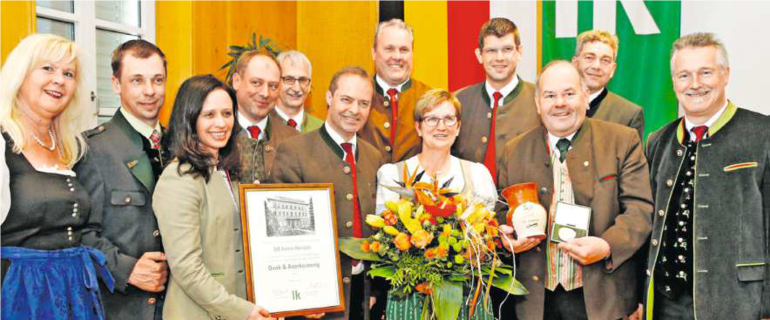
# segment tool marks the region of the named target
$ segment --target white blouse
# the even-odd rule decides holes
[[[495,204],[497,200],[497,191],[492,178],[488,170],[483,164],[471,162],[469,176],[473,177],[473,185],[474,193],[472,197],[479,201],[484,200],[485,206],[490,210],[494,210]],[[390,190],[381,185],[398,186],[397,181],[401,181],[402,172],[398,172],[398,167],[394,164],[385,164],[378,170],[377,177],[378,184],[377,188],[376,213],[380,214],[385,208],[386,201],[398,201],[400,197],[397,193]],[[439,179],[439,185],[442,185],[451,178],[453,179],[448,187],[460,192],[464,189],[466,181],[464,179],[460,159],[450,155],[450,167],[449,172]],[[416,155],[406,160],[405,164],[409,175],[413,173],[415,168],[419,168],[417,173],[424,170],[420,165]],[[419,181],[432,182],[432,178],[425,173]]]

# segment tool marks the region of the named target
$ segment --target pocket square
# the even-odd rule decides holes
[[[724,172],[728,172],[737,170],[741,169],[757,167],[759,163],[755,162],[744,162],[742,163],[738,163],[730,165],[724,167]]]
[[[603,181],[606,181],[615,179],[618,176],[615,174],[610,174],[610,175],[603,177],[599,180]]]

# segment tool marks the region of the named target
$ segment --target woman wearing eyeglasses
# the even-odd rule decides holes
[[[458,135],[461,127],[460,114],[461,106],[455,95],[445,89],[434,89],[427,92],[419,99],[415,108],[414,118],[416,130],[422,142],[422,150],[419,154],[401,162],[383,165],[378,172],[378,184],[376,206],[377,213],[383,212],[387,201],[399,201],[399,194],[383,186],[397,186],[402,179],[402,174],[404,166],[409,174],[424,172],[420,177],[420,181],[431,182],[438,179],[438,185],[442,186],[450,180],[448,187],[463,194],[468,198],[483,202],[490,210],[494,209],[497,196],[496,188],[489,172],[483,164],[463,160],[451,155],[450,150]]]

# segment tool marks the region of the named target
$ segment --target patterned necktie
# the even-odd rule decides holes
[[[289,119],[287,122],[287,124],[291,127],[295,129],[297,129],[297,122],[293,119]]]
[[[492,108],[491,115],[492,113],[490,130],[488,138],[488,143],[485,155],[484,162],[483,162],[489,171],[492,177],[494,182],[496,183],[496,159],[495,132],[496,114],[496,110],[503,95],[499,92],[495,92],[493,95],[494,101]]]
[[[556,146],[559,151],[560,154],[559,159],[562,164],[566,159],[567,155],[567,151],[569,150],[571,144],[570,140],[569,140],[565,138],[562,138],[557,141]]]
[[[398,101],[396,95],[399,93],[397,89],[391,87],[387,92],[390,98],[390,103],[392,111],[392,115],[390,127],[390,142],[391,150],[395,150],[395,144],[394,146],[396,135],[396,131],[398,115]]]
[[[158,129],[154,130],[153,131],[149,138],[151,142],[152,146],[151,144],[152,149],[157,150],[159,150],[161,146],[160,145],[160,135]]]
[[[261,129],[256,125],[251,125],[253,126],[249,126],[247,129],[250,134],[251,138],[256,140],[259,139],[259,135],[261,134]]]
[[[691,131],[695,134],[695,142],[697,143],[702,139],[704,138],[708,130],[708,127],[704,125],[700,126],[692,127]]]
[[[357,183],[356,172],[356,165],[351,143],[346,142],[341,144],[341,146],[346,153],[345,160],[350,166],[353,185],[353,210],[354,208],[353,217],[353,235],[358,238],[362,237],[362,233],[361,216],[360,208],[358,200]]]

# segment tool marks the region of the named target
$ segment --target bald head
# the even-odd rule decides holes
[[[576,68],[569,61],[558,60],[550,63],[544,68],[536,84],[536,100],[537,110],[546,129],[554,136],[565,137],[577,131],[585,120],[588,104],[589,90]]]

